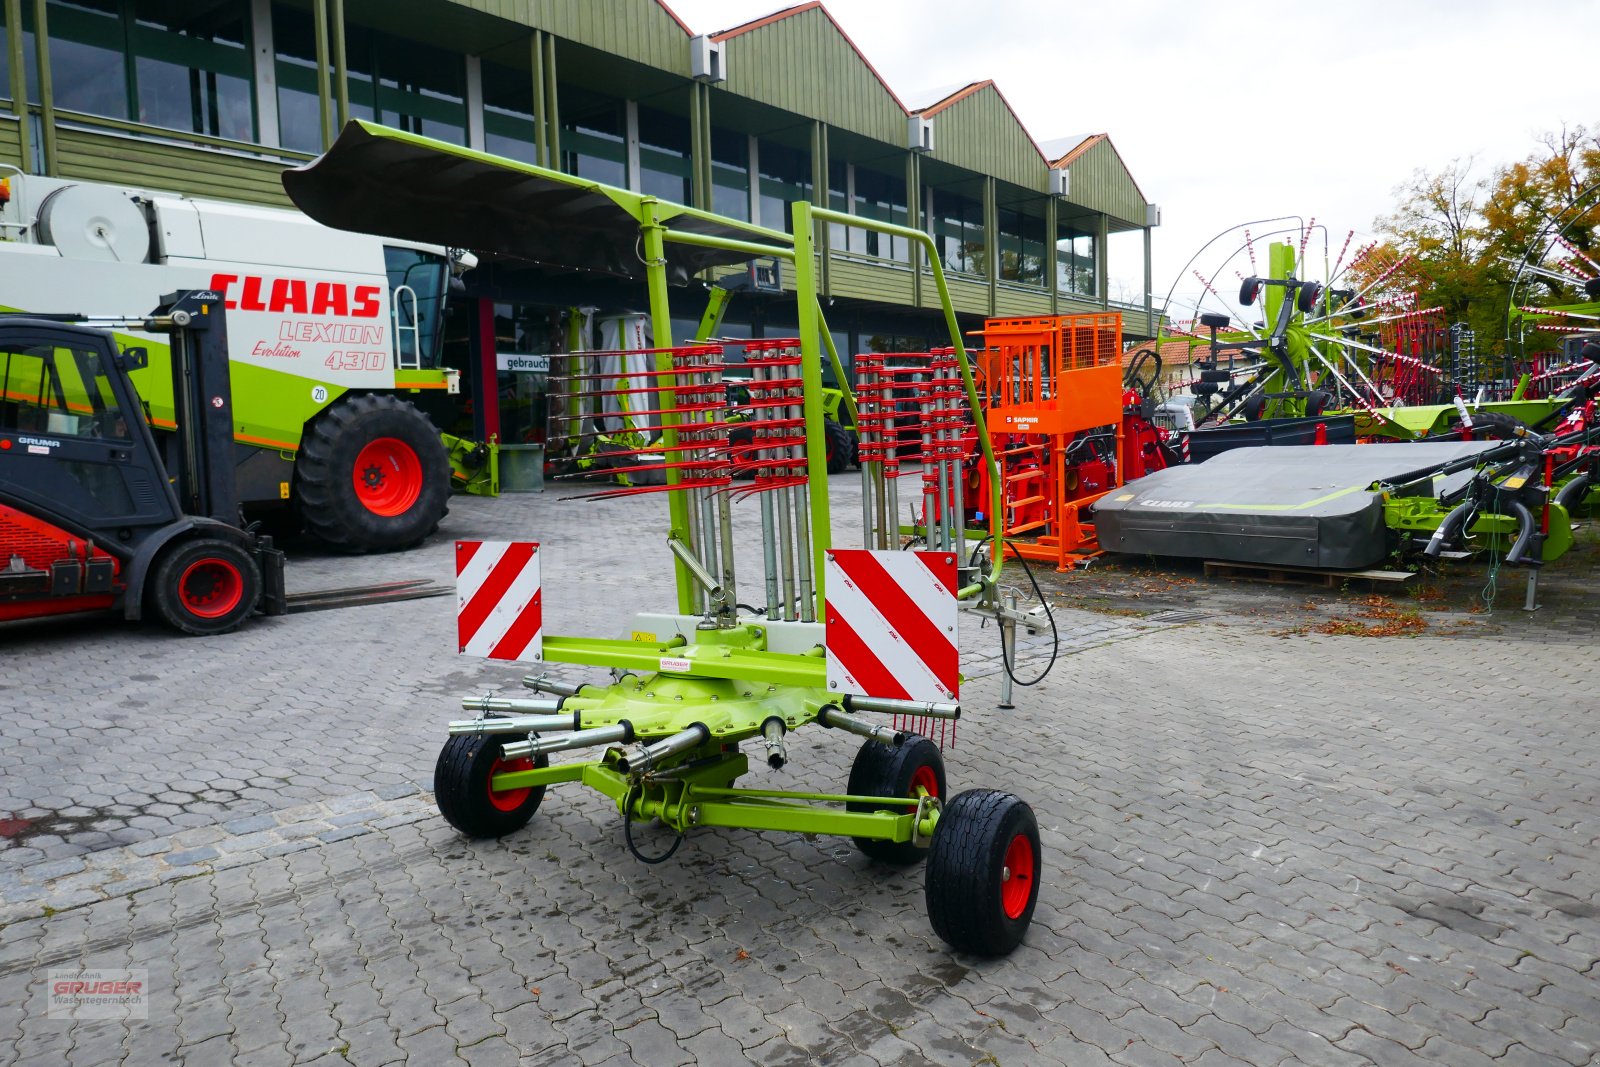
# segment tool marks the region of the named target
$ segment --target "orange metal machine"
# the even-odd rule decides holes
[[[1062,571],[1100,552],[1094,528],[1088,520],[1089,505],[1123,483],[1125,397],[1122,366],[1122,325],[1119,313],[1094,314],[987,320],[979,366],[988,422],[1004,483],[1002,524],[1007,551],[1032,559],[1052,561]],[[972,477],[973,501],[990,500],[985,468],[977,467]]]

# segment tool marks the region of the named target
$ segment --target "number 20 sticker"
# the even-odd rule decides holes
[[[328,396],[328,392],[327,388],[321,385],[316,385],[311,392],[311,397],[314,402],[321,403],[327,400]]]

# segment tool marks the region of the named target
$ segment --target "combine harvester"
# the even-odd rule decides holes
[[[406,395],[457,390],[457,372],[440,365],[439,351],[448,281],[471,260],[440,247],[327,230],[292,211],[184,197],[165,191],[17,173],[0,182],[0,309],[30,313],[74,312],[73,318],[139,319],[166,294],[177,290],[216,291],[228,313],[236,496],[251,518],[291,519],[327,544],[349,552],[389,551],[418,543],[440,523],[452,489],[488,494],[498,491],[495,448],[440,433]],[[133,326],[117,333],[118,343],[146,351],[145,366],[130,372],[159,440],[176,436],[177,404],[167,337]]]
[[[821,391],[825,328],[815,293],[813,226],[819,222],[892,233],[926,247],[952,340],[947,382],[958,379],[991,472],[995,464],[941,268],[925,233],[794,203],[793,236],[371,124],[353,123],[322,158],[283,177],[289,192],[306,213],[330,225],[450,244],[646,280],[656,345],[647,381],[624,384],[600,371],[570,384],[580,396],[624,389],[660,420],[659,466],[666,485],[608,488],[601,493],[665,492],[677,597],[676,610],[638,615],[631,640],[543,635],[537,547],[529,543],[459,543],[460,643],[469,654],[608,669],[611,678],[586,685],[526,678],[542,698],[465,700],[477,717],[451,723],[434,778],[440,811],[464,835],[495,838],[525,826],[551,785],[581,782],[615,802],[631,852],[648,863],[666,859],[688,831],[717,826],[849,836],[868,857],[898,865],[927,857],[926,902],[933,929],[956,949],[986,955],[1006,954],[1022,940],[1034,911],[1042,869],[1038,827],[1030,806],[1010,793],[980,788],[949,797],[940,747],[906,726],[953,722],[960,714],[955,638],[958,605],[1012,627],[1035,622],[999,604],[1001,549],[969,559],[941,531],[926,552],[903,552],[888,509],[866,524],[863,550],[833,549],[826,491],[826,431]],[[721,345],[672,346],[668,286],[709,267],[759,257],[777,258],[795,272],[800,338],[757,344],[746,362],[754,416],[748,445],[731,447]],[[758,742],[771,768],[786,764],[788,732],[814,725],[863,739],[845,794],[736,787],[749,768],[741,743]],[[751,496],[761,505],[764,611],[741,609],[732,513],[737,498]],[[634,826],[653,819],[678,835],[665,854],[644,855],[634,842]],[[933,496],[952,497],[958,470],[946,463],[934,474]],[[551,754],[596,751],[598,758],[551,765]],[[748,486],[734,483],[735,470],[753,474]]]

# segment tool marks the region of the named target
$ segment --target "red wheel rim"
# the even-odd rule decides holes
[[[1035,874],[1035,863],[1034,850],[1030,840],[1024,834],[1017,834],[1007,847],[1002,874],[1001,902],[1004,913],[1010,919],[1018,919],[1027,907],[1032,891]]]
[[[926,791],[927,795],[934,797],[939,797],[939,788],[937,775],[932,766],[920,766],[914,771],[909,795],[915,796],[919,787]]]
[[[352,483],[357,497],[368,510],[380,516],[391,517],[403,514],[415,504],[421,494],[423,483],[422,464],[415,450],[405,442],[391,437],[382,437],[369,442],[356,457],[352,475]]]
[[[238,568],[229,561],[211,557],[192,562],[183,572],[178,581],[178,595],[185,610],[194,616],[211,619],[225,616],[236,608],[242,599],[244,590],[244,579]]]
[[[490,770],[486,785],[489,802],[495,809],[504,812],[514,811],[525,801],[531,792],[531,787],[524,787],[496,792],[492,785],[495,775],[533,769],[534,764],[530,758],[524,757],[509,762],[498,756]]]

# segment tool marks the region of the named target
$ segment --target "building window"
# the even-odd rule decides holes
[[[316,154],[323,149],[315,37],[315,24],[311,12],[274,2],[272,12],[280,144],[286,149]]]
[[[638,124],[640,179],[640,192],[663,200],[688,205],[692,198],[690,133],[687,119],[652,108],[640,106],[638,110]]]
[[[370,119],[409,132],[460,145],[465,145],[466,119],[464,95],[465,65],[462,55],[437,47],[354,26],[347,29],[348,85],[352,118]]]
[[[1096,296],[1096,267],[1093,235],[1075,231],[1068,227],[1063,227],[1057,243],[1057,272],[1056,285],[1058,291],[1091,297]]]
[[[124,120],[131,119],[129,84],[127,76],[125,24],[121,0],[76,0],[70,4],[57,0],[48,4],[49,50],[55,107]]]
[[[578,177],[622,188],[627,188],[627,158],[624,107],[620,100],[564,89],[561,104],[562,133],[561,138],[562,170]]]
[[[36,57],[31,6],[25,5],[22,14],[23,51],[28,101],[37,103],[39,95]],[[0,94],[9,99],[11,95],[10,68],[10,50],[9,46],[11,27],[7,26],[4,6],[0,4],[0,28],[4,28],[7,47],[0,49]]]
[[[712,210],[717,214],[743,221],[750,220],[749,136],[714,127],[711,137],[712,171]]]
[[[998,277],[1002,280],[1042,286],[1044,282],[1044,241],[1045,231],[1042,219],[1028,216],[1014,210],[1002,208],[996,213],[999,226],[998,242],[999,246]]]
[[[248,0],[212,0],[208,3],[182,4],[158,0],[51,0],[48,7],[53,104],[61,109],[247,142],[256,140],[251,62],[248,45]],[[37,76],[29,60],[30,89],[37,94]]]
[[[485,149],[492,154],[537,165],[537,127],[533,112],[533,92],[531,71],[484,61],[482,65]]]
[[[787,232],[791,230],[788,206],[793,201],[810,200],[812,188],[809,152],[763,139],[758,146],[760,226]]]
[[[841,161],[830,161],[827,205],[830,210],[846,214],[850,213],[849,178],[849,165]],[[832,250],[841,252],[849,250],[852,231],[841,223],[829,223],[829,240]]]
[[[854,190],[851,213],[863,218],[905,226],[908,219],[904,180],[856,166],[854,177]],[[897,261],[908,261],[908,243],[904,238],[868,230],[852,228],[850,236],[850,251]]]
[[[933,212],[930,216],[933,237],[945,270],[986,277],[987,269],[987,247],[985,237],[983,204],[980,200],[938,189],[932,196]]]
[[[247,142],[256,140],[246,0],[226,0],[205,4],[177,4],[160,0],[135,0],[130,35],[138,103],[138,122]]]

